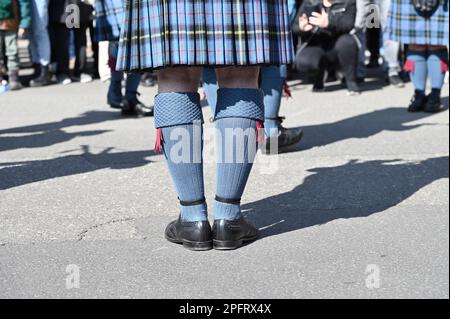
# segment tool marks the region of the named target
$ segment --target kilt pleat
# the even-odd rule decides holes
[[[291,63],[294,57],[292,38],[289,27],[287,4],[285,0],[126,0],[125,10],[119,48],[118,69],[128,71],[139,71],[170,66],[194,66],[258,65],[262,64],[278,65]]]
[[[443,0],[438,10],[428,19],[423,18],[417,14],[411,1],[399,0],[392,0],[387,21],[386,38],[406,44],[435,45],[449,45],[449,17],[448,4]]]

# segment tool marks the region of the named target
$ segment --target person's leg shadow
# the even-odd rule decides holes
[[[439,125],[431,123],[415,123],[416,121],[424,119],[432,119],[435,114],[422,112],[418,113],[410,113],[403,107],[389,107],[384,109],[378,110],[348,118],[336,122],[328,123],[323,123],[300,127],[305,131],[305,136],[301,142],[285,150],[287,152],[295,152],[325,146],[348,139],[364,139],[375,135],[385,131],[401,132],[408,131],[424,126]],[[442,111],[447,112],[449,105],[449,96],[441,98],[444,106]]]
[[[321,167],[308,170],[314,174],[307,177],[302,184],[287,192],[244,205],[243,210],[248,212],[249,216],[261,230],[261,237],[267,237],[327,223],[336,219],[346,218],[365,217],[381,212],[402,202],[413,195],[422,188],[437,180],[449,177],[449,158],[445,156],[432,158],[417,162],[398,160],[351,161],[343,165],[334,167]]]
[[[7,162],[0,162],[0,191],[33,183],[61,177],[83,174],[107,168],[120,170],[141,167],[151,163],[150,157],[157,155],[154,151],[150,150],[138,151],[118,151],[111,147],[96,153],[91,152],[89,145],[81,145],[82,153],[41,160],[34,160]],[[77,150],[70,150],[65,153],[70,153]]]

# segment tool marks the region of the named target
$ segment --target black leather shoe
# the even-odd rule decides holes
[[[264,153],[269,155],[272,154],[278,154],[282,152],[287,148],[298,143],[302,140],[304,133],[302,129],[298,128],[292,128],[288,129],[283,127],[281,124],[285,118],[279,117],[277,120],[279,124],[278,132],[278,136],[267,137],[265,143],[265,148],[263,149]],[[275,142],[275,144],[279,144],[277,148],[273,146]],[[274,148],[276,149],[271,149],[271,147]]]
[[[167,240],[173,243],[181,244],[187,249],[195,251],[203,251],[212,249],[213,245],[211,227],[208,221],[202,221],[190,222],[182,221],[180,216],[177,220],[170,223],[165,230],[165,236]],[[181,206],[194,206],[206,203],[205,202],[205,197],[199,200],[190,202],[180,200]]]
[[[130,101],[124,99],[123,106],[121,112],[123,116],[134,116],[138,115],[136,109],[136,104]]]
[[[40,66],[40,71],[39,76],[36,77],[30,81],[30,87],[34,88],[46,86],[51,84],[52,75],[50,71],[49,66]],[[35,73],[35,74],[39,74],[36,68]]]
[[[112,99],[114,98],[108,97],[107,99],[107,103],[111,108],[118,109],[123,109],[125,103],[123,99],[117,100]]]
[[[195,251],[204,251],[213,249],[212,234],[211,227],[208,221],[186,222],[182,221],[180,217],[179,219],[170,223],[167,227],[165,231],[165,236],[167,240],[173,243],[182,244],[184,248]]]
[[[441,111],[442,109],[442,104],[440,96],[440,93],[434,92],[432,92],[427,96],[426,101],[424,108],[424,111],[428,113],[437,113]]]
[[[427,97],[422,93],[418,91],[415,91],[415,93],[412,99],[408,108],[408,111],[411,112],[420,112],[424,110],[425,109],[425,105],[427,101]]]
[[[123,108],[122,109],[122,115],[127,116],[131,116],[136,115],[141,117],[148,116],[153,116],[154,111],[152,107],[148,107],[143,103],[142,103],[137,97],[130,100],[125,99]]]
[[[214,249],[219,250],[233,250],[241,247],[246,243],[256,240],[258,236],[258,229],[250,223],[242,216],[239,220],[215,220],[213,227],[213,241]],[[230,204],[240,204],[240,199],[228,199],[216,196],[215,201]]]
[[[403,88],[405,85],[403,81],[399,75],[391,75],[388,80],[390,85],[391,85],[398,88]]]
[[[251,242],[256,240],[258,236],[258,231],[255,226],[250,223],[242,216],[240,219],[232,221],[226,220],[215,220],[213,228],[213,239],[214,249],[221,250],[233,250],[241,247],[246,243]]]
[[[318,74],[316,75],[314,79],[312,91],[315,92],[323,92],[325,91],[325,87],[324,84],[326,81],[328,74],[329,73],[323,70]]]
[[[348,95],[351,96],[356,96],[361,94],[361,89],[357,82],[355,81],[346,81],[347,91],[348,89]]]

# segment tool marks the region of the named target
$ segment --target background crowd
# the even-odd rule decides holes
[[[284,81],[290,77],[299,77],[312,84],[315,92],[325,91],[327,82],[339,80],[350,95],[360,95],[368,69],[379,68],[388,84],[401,88],[405,81],[413,80],[415,92],[408,110],[436,112],[441,109],[440,92],[448,66],[448,0],[427,1],[437,5],[421,12],[411,4],[420,1],[380,0],[290,0],[289,5],[294,44],[297,49],[296,62],[293,66],[266,69],[262,73],[278,96],[290,93]],[[150,73],[142,75],[131,74],[127,76],[115,69],[124,0],[0,0],[0,92],[18,90],[24,87],[40,87],[52,84],[68,85],[73,82],[89,83],[98,77],[111,82],[106,101],[110,106],[121,110],[124,115],[151,115],[153,109],[138,100],[138,85],[155,85],[155,77]],[[21,64],[19,60],[18,39],[28,39],[33,71],[31,76],[23,77],[19,75]],[[214,76],[205,69],[204,84],[206,91],[214,87]],[[430,78],[432,90],[430,94],[425,94],[427,77]],[[280,119],[275,109],[271,117],[275,123]],[[209,103],[214,104],[214,94],[208,93]],[[280,104],[276,96],[273,103]]]

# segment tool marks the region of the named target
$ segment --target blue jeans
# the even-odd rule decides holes
[[[32,58],[33,63],[38,64],[45,66],[49,65],[50,61],[50,43],[48,31],[48,8],[49,0],[31,0],[32,16],[32,26],[31,30],[30,43]]]

